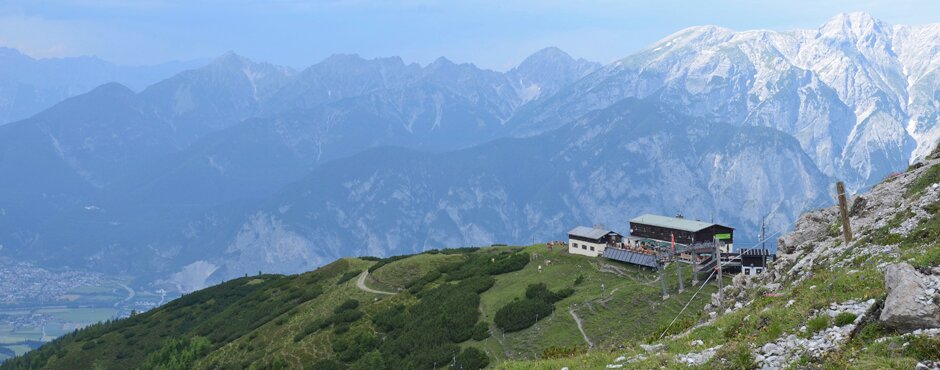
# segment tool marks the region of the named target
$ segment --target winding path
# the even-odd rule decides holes
[[[368,292],[378,294],[393,295],[397,293],[381,291],[369,288],[365,285],[365,281],[368,275],[368,270],[364,270],[359,276],[357,280],[357,287],[361,290]]]
[[[594,345],[589,338],[583,328],[582,322],[580,318],[575,313],[573,308],[569,308],[569,313],[575,321],[578,329],[582,335],[587,344],[588,344],[589,348],[593,348]]]
[[[132,300],[135,297],[136,293],[133,289],[126,285],[121,283],[116,283],[119,285],[123,288],[128,292],[128,296],[124,299],[121,301],[114,303],[114,307],[117,308],[119,304],[128,302]]]

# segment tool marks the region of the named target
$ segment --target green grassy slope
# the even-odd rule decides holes
[[[882,267],[890,263],[906,262],[925,270],[940,265],[940,193],[926,190],[940,182],[940,147],[925,162],[914,166],[904,173],[887,179],[868,194],[861,194],[870,204],[876,196],[891,200],[872,208],[860,207],[852,216],[856,239],[846,246],[841,238],[837,211],[819,212],[809,218],[829,215],[822,222],[835,225],[828,235],[813,235],[801,250],[792,251],[798,261],[809,262],[810,270],[796,275],[787,272],[790,265],[781,265],[780,289],[776,294],[766,295],[766,284],[772,281],[768,275],[760,276],[751,286],[740,290],[734,301],[748,303],[743,307],[709,321],[706,317],[700,317],[699,325],[692,327],[695,322],[686,322],[669,332],[680,334],[660,340],[623,341],[624,348],[616,351],[596,351],[559,359],[511,360],[500,364],[501,369],[516,370],[574,368],[602,369],[612,363],[622,364],[626,368],[651,369],[749,369],[758,367],[752,351],[789,334],[803,335],[802,328],[813,326],[814,314],[834,303],[876,299],[875,310],[844,345],[818,358],[804,355],[790,368],[805,369],[913,369],[919,361],[934,361],[940,358],[940,338],[920,335],[904,336],[887,328],[877,319],[887,294]],[[709,362],[696,366],[690,366],[680,361],[678,355],[723,346]],[[662,343],[664,351],[648,354],[639,344]],[[627,359],[636,358],[640,360],[627,363],[616,361],[622,357]],[[692,346],[692,341],[703,341],[701,346]],[[904,223],[910,225],[908,231],[902,231]],[[825,249],[839,252],[826,254]],[[912,223],[915,214],[921,215]]]
[[[626,341],[643,339],[663,329],[691,295],[691,291],[663,300],[655,272],[606,260],[571,255],[559,250],[550,251],[543,244],[523,248],[513,247],[434,251],[386,263],[354,258],[343,259],[309,273],[289,276],[265,275],[236,279],[180,298],[154,310],[126,319],[96,325],[63,337],[27,355],[5,362],[0,369],[149,368],[256,369],[271,368],[324,368],[337,365],[341,368],[392,368],[406,364],[415,368],[444,367],[458,354],[467,362],[475,354],[484,353],[489,366],[499,368],[514,361],[541,358],[549,348],[580,354],[589,348],[569,311],[581,318],[585,332],[595,345],[594,350],[605,351]],[[527,286],[543,282],[552,292],[574,287],[574,294],[555,303],[553,312],[526,329],[504,334],[493,322],[497,311],[510,302],[525,298]],[[379,295],[359,290],[350,275],[377,265],[366,283],[373,288],[389,287],[403,291],[395,295]],[[403,344],[426,340],[440,345],[429,350],[428,358],[421,358],[400,348]],[[443,319],[450,332],[473,328],[473,334],[433,333],[418,323]],[[671,292],[678,288],[674,269],[666,271]],[[713,287],[709,286],[692,304],[701,308]],[[353,315],[339,307],[351,299],[357,302]],[[521,258],[523,265],[502,268],[513,255]],[[363,340],[369,343],[357,354],[355,342]],[[481,294],[467,293],[462,290],[484,288]],[[477,302],[467,309],[454,302]],[[348,314],[347,321],[336,318]],[[482,288],[463,288],[483,284]]]

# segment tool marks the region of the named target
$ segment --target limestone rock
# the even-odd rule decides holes
[[[662,344],[655,344],[651,345],[641,344],[641,348],[645,350],[648,353],[653,353],[661,351],[664,347],[664,345]]]
[[[917,272],[912,266],[906,263],[887,265],[885,280],[888,293],[884,308],[879,319],[889,326],[902,331],[910,331],[918,329],[940,327],[940,307],[935,302],[935,290],[933,295],[928,293],[934,283],[934,277],[926,277]]]

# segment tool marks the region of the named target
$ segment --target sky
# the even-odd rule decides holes
[[[0,3],[0,46],[12,47],[36,58],[93,55],[122,65],[144,65],[176,60],[208,59],[232,51],[252,59],[301,69],[336,53],[355,53],[365,57],[400,56],[407,62],[428,63],[442,56],[456,62],[470,62],[484,68],[506,71],[537,50],[554,45],[574,56],[604,63],[623,58],[668,35],[686,27],[713,24],[737,30],[815,28],[839,12],[865,11],[891,24],[914,24],[940,23],[940,1],[904,0],[881,1],[805,0],[767,1],[612,1],[608,0],[542,1],[482,0],[473,1],[385,0],[323,0],[319,1],[275,0],[255,1],[241,0],[5,0]]]

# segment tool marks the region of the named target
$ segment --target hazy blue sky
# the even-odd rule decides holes
[[[130,1],[108,0],[5,0],[0,3],[0,45],[14,47],[36,57],[95,55],[120,64],[149,64],[176,59],[210,58],[231,50],[254,59],[303,68],[334,53],[357,53],[366,57],[399,55],[409,62],[428,63],[439,56],[501,70],[513,66],[529,54],[545,46],[557,46],[576,56],[607,63],[636,51],[650,43],[684,27],[711,23],[739,30],[758,28],[776,29],[815,28],[838,12],[866,11],[890,23],[917,24],[940,22],[940,1],[893,0],[889,1],[826,1],[822,0],[748,1],[653,1],[645,2],[590,0],[570,1],[513,1],[335,0],[313,1],[279,0],[256,1],[240,0],[150,0]]]

